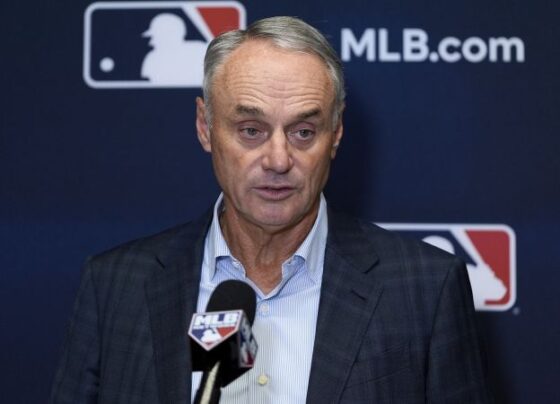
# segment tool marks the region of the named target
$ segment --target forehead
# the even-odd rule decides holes
[[[285,105],[314,104],[324,107],[331,106],[334,96],[334,90],[332,80],[326,65],[318,56],[302,52],[283,49],[265,40],[251,40],[242,44],[228,56],[216,73],[213,88],[215,99],[231,102],[233,97],[236,101],[247,103],[262,103],[267,104],[281,102]]]

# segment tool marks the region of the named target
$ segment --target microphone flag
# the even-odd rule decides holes
[[[233,356],[237,362],[238,367],[246,369],[253,367],[258,348],[258,345],[251,331],[251,325],[243,310],[229,310],[200,313],[195,313],[192,318],[188,333],[191,338],[203,351],[195,348],[196,353],[202,357],[217,351],[224,342],[229,341],[227,345],[235,347],[234,351],[237,352]],[[195,361],[195,365],[207,361]],[[193,370],[205,370],[201,369],[193,368]]]

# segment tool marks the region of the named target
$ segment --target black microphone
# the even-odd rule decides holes
[[[256,300],[255,293],[251,287],[243,282],[235,280],[228,280],[219,284],[212,294],[207,305],[206,312],[194,314],[189,329],[189,334],[191,338],[191,352],[193,367],[193,371],[200,370],[204,371],[203,377],[193,403],[200,404],[218,404],[221,392],[220,388],[225,386],[252,368],[258,347],[250,329],[255,318]]]

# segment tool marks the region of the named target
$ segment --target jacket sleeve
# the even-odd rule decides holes
[[[493,402],[489,389],[479,337],[477,333],[472,293],[466,268],[463,263],[456,263],[448,272],[442,288],[437,308],[431,337],[428,364],[427,391],[427,402],[431,404],[442,403],[466,403],[473,404]]]
[[[82,273],[81,282],[63,348],[63,352],[54,381],[50,399],[51,404],[67,404],[97,403],[99,376],[100,338],[98,308],[91,261],[87,260]]]

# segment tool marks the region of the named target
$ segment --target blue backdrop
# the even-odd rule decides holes
[[[119,243],[195,218],[212,204],[218,192],[208,156],[199,147],[194,126],[194,99],[201,89],[176,82],[163,86],[141,75],[141,65],[151,46],[143,35],[155,15],[168,12],[182,18],[189,41],[206,41],[220,30],[271,15],[296,15],[325,32],[344,59],[348,91],[345,134],[326,193],[329,204],[369,220],[410,231],[412,235],[442,234],[468,254],[475,264],[484,262],[508,292],[502,300],[486,301],[478,314],[488,351],[490,375],[498,403],[559,403],[560,357],[560,293],[560,153],[559,4],[551,1],[456,0],[447,2],[408,0],[360,1],[204,2],[156,2],[96,3],[74,0],[4,3],[3,7],[1,89],[2,99],[0,151],[0,348],[0,398],[5,403],[39,403],[46,402],[85,257]]]

